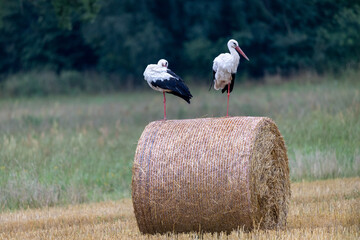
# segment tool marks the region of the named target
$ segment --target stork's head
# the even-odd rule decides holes
[[[168,67],[168,61],[164,59],[160,59],[157,64],[159,66],[164,67]]]
[[[247,60],[249,61],[249,59],[245,54],[240,48],[237,41],[233,39],[232,39],[228,41],[227,45],[230,51],[231,48],[233,48]]]

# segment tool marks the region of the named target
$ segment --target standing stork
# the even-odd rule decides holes
[[[247,60],[249,61],[248,57],[245,54],[240,48],[237,41],[233,39],[230,39],[227,44],[230,53],[223,53],[216,57],[213,62],[213,68],[214,88],[217,90],[222,89],[222,93],[227,92],[228,99],[227,102],[227,116],[228,118],[229,102],[230,93],[233,89],[235,78],[235,74],[236,74],[240,59],[240,54]]]
[[[149,64],[146,68],[143,74],[145,79],[150,87],[155,90],[159,91],[163,93],[164,101],[163,100],[164,106],[164,120],[166,120],[166,100],[165,93],[169,93],[177,96],[183,99],[190,104],[190,99],[193,97],[190,92],[189,89],[181,78],[168,68],[168,61],[164,59],[160,59],[157,64]]]

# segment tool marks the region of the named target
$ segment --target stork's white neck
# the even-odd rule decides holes
[[[230,53],[234,59],[239,60],[240,58],[240,57],[236,50],[232,47],[228,47],[228,48],[230,52]]]

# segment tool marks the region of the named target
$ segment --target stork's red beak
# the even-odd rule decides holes
[[[245,54],[240,48],[240,47],[237,46],[235,49],[247,60],[249,61],[249,59]]]

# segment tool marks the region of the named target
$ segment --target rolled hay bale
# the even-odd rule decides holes
[[[154,121],[147,125],[139,140],[135,155],[132,177],[132,199],[136,218],[140,231],[145,234],[151,234],[171,232],[177,233],[194,231],[207,232],[229,232],[238,228],[249,230],[255,228],[266,229],[283,228],[286,224],[286,220],[290,195],[290,186],[288,160],[284,141],[276,125],[271,119],[262,117],[231,117],[227,118],[211,118],[180,120]]]

